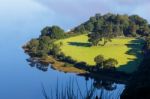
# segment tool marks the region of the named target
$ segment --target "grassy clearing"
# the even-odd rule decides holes
[[[116,38],[112,40],[113,41],[108,43],[104,46],[102,46],[90,47],[89,44],[87,35],[81,35],[79,36],[73,37],[62,40],[57,41],[59,42],[63,42],[63,47],[62,45],[61,49],[63,53],[64,51],[65,55],[70,56],[74,59],[78,61],[83,61],[90,65],[95,65],[94,58],[96,56],[100,54],[104,55],[105,58],[113,58],[117,59],[119,64],[118,63],[117,67],[124,66],[125,66],[132,62],[132,64],[136,65],[139,64],[139,60],[140,62],[142,58],[139,59],[138,57],[141,57],[141,49],[142,47],[141,40],[133,38]],[[131,67],[130,70],[131,71],[135,70],[135,66],[133,67]],[[125,68],[121,68],[122,70]]]

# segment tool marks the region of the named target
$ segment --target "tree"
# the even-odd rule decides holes
[[[99,33],[95,34],[97,33],[92,33],[87,36],[89,37],[88,41],[92,43],[91,44],[94,46],[97,46],[98,45],[100,40],[102,39],[99,37],[101,35]]]
[[[39,52],[38,50],[38,56],[44,57],[42,56],[47,56],[52,48],[54,40],[52,38],[51,40],[49,36],[43,36],[39,38],[39,44],[38,48]]]
[[[57,26],[48,27],[50,26],[46,27],[41,31],[41,36],[48,36],[52,39],[59,39],[64,38],[64,30]]]
[[[109,69],[115,67],[118,63],[118,61],[116,59],[110,58],[104,61],[104,68]]]
[[[93,34],[94,33],[98,34],[99,35],[98,33],[100,33],[100,38],[106,39],[105,42],[108,42],[110,38],[109,36],[117,37],[118,36],[130,36],[135,37],[141,35],[139,36],[143,36],[148,35],[148,31],[146,30],[150,29],[150,27],[148,23],[145,19],[142,18],[137,15],[131,15],[133,16],[114,14],[109,13],[104,15],[96,14],[94,17],[90,17],[90,19],[84,23],[78,26],[74,29],[75,32],[82,33],[89,33],[89,32]],[[95,43],[94,39],[95,39],[97,43],[98,39],[99,40],[98,38],[92,38],[91,42],[92,41]],[[112,32],[113,30],[113,34]],[[147,31],[144,31],[145,30]]]
[[[99,55],[95,57],[94,60],[95,62],[97,67],[103,68],[103,64],[105,59],[104,59],[103,55]]]
[[[30,51],[31,52],[35,54],[36,53],[37,53],[38,48],[39,44],[39,40],[36,39],[32,39],[26,46]]]
[[[150,27],[146,25],[142,26],[141,26],[138,31],[139,34],[145,36],[149,36],[150,34]]]
[[[60,53],[61,50],[59,45],[53,44],[53,46],[51,50],[51,54],[55,56],[53,57],[57,57]]]
[[[137,26],[135,24],[131,23],[131,25],[129,27],[129,35],[135,37],[136,37]]]
[[[98,14],[95,14],[95,17],[98,21],[101,17],[101,14],[100,13],[96,13]]]
[[[144,19],[137,15],[133,15],[129,16],[130,21],[135,24],[142,26],[142,25],[146,25],[148,22]]]
[[[94,27],[92,23],[90,22],[85,25],[85,29],[90,32],[93,31]]]
[[[119,35],[120,31],[120,29],[119,25],[115,25],[113,29],[113,35],[115,36]]]
[[[103,25],[99,31],[94,31],[90,34],[88,35],[89,37],[89,42],[93,43],[92,44],[92,45],[97,46],[99,43],[99,41],[104,41],[104,45],[103,43],[104,46],[107,42],[110,42],[113,37],[113,31],[112,24],[107,24],[109,25]]]
[[[96,17],[90,17],[90,20],[89,18],[90,22],[95,23],[97,21]]]
[[[47,46],[49,50],[50,49],[51,49],[54,42],[55,41],[48,36],[42,36],[39,40],[40,46],[43,47]]]
[[[104,26],[103,27],[100,33],[99,32],[100,36],[99,36],[101,41],[104,41],[103,45],[104,45],[108,42],[111,42],[111,40],[113,37],[113,31],[112,24],[108,24]]]
[[[86,30],[84,25],[82,23],[80,26],[75,28],[74,31],[77,32],[81,33],[81,34],[85,32]]]

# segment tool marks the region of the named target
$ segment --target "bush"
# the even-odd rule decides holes
[[[116,59],[110,58],[104,61],[104,67],[102,68],[106,69],[110,69],[115,68],[115,67],[118,63],[118,61]]]
[[[103,65],[105,60],[103,55],[99,55],[95,57],[94,60],[96,64],[97,67],[99,68],[103,68]]]

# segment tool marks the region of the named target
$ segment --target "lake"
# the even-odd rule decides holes
[[[93,86],[95,81],[92,79],[88,79],[88,80],[83,76],[79,76],[73,73],[65,73],[54,70],[50,67],[50,65],[47,67],[48,71],[44,71],[39,67],[41,66],[34,66],[30,64],[27,60],[29,56],[25,54],[22,48],[23,45],[32,38],[38,37],[40,35],[40,31],[44,26],[56,24],[61,26],[66,30],[71,27],[76,25],[76,24],[81,22],[73,23],[75,21],[71,21],[70,24],[68,22],[65,26],[65,20],[61,21],[60,22],[61,18],[60,16],[56,17],[54,17],[54,13],[50,11],[45,7],[44,7],[39,3],[33,0],[21,0],[23,1],[15,0],[10,1],[8,0],[4,0],[0,5],[2,8],[0,11],[1,12],[0,19],[1,24],[0,25],[0,65],[1,69],[0,70],[0,78],[1,76],[0,85],[0,99],[44,99],[43,92],[42,94],[43,87],[43,85],[48,95],[49,95],[54,88],[54,94],[55,94],[55,90],[57,86],[57,84],[64,86],[66,86],[70,81],[78,81],[74,85],[76,90],[77,86],[77,83],[79,84],[78,88],[79,87],[83,94],[86,89],[86,85],[87,85],[89,89],[91,85]],[[99,95],[103,95],[102,96],[103,99],[118,99],[125,87],[125,86],[126,85],[113,82],[112,86],[116,86],[117,87],[113,90],[108,90],[104,87],[102,86],[96,89],[97,90],[95,94]]]

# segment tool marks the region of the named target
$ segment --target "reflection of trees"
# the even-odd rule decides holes
[[[27,60],[27,61],[31,67],[35,67],[40,70],[46,72],[48,70],[49,64],[48,63],[40,62],[38,59],[30,58],[28,59]]]
[[[108,92],[112,91],[112,92],[117,89],[117,84],[115,82],[117,81],[108,79],[103,79],[102,77],[98,77],[93,74],[94,75],[90,74],[79,74],[80,76],[84,76],[86,81],[90,80],[88,79],[93,79],[94,81],[92,83],[93,88],[95,88],[100,91],[100,94],[97,94],[95,99],[103,99],[103,95],[106,99],[109,99],[111,97],[109,95],[111,94],[107,94],[104,92],[108,91]],[[118,97],[120,96],[116,96],[114,97]],[[120,93],[119,91],[118,93]]]
[[[88,79],[93,79],[94,81],[93,82],[93,86],[98,89],[103,89],[111,91],[116,89],[117,87],[114,81],[108,79],[107,81],[105,78],[105,80],[99,77],[99,78],[92,75],[86,74],[79,74],[79,76],[84,76],[86,81],[90,80]]]
[[[115,86],[114,82],[110,81],[98,80],[99,81],[94,80],[93,85],[95,88],[99,89],[103,88],[110,91],[111,90],[115,90],[116,88],[116,84]]]

